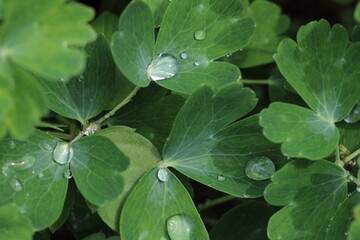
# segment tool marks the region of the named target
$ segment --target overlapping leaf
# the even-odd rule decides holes
[[[98,134],[106,137],[112,140],[121,151],[128,157],[130,162],[129,167],[121,174],[124,178],[124,186],[121,194],[115,199],[105,204],[98,209],[98,212],[101,218],[114,230],[118,230],[121,210],[127,196],[144,173],[155,165],[156,162],[160,161],[160,156],[155,147],[146,139],[139,134],[135,133],[134,129],[122,126],[116,126],[108,128],[97,133]],[[120,186],[114,186],[115,188]]]
[[[348,240],[356,240],[360,238],[360,220],[359,222],[360,216],[360,207],[359,205],[354,209],[355,221],[351,224],[350,229],[348,234],[349,236]]]
[[[285,239],[289,240],[302,239],[323,240],[331,220],[336,213],[339,206],[345,199],[347,195],[347,191],[346,172],[339,166],[324,160],[320,160],[315,162],[304,160],[296,160],[289,163],[272,176],[272,182],[265,190],[265,197],[266,201],[275,206],[286,206],[271,217],[268,226],[268,235],[270,239]]]
[[[257,117],[253,117],[234,123],[233,122],[247,113],[256,105],[255,94],[249,88],[244,88],[239,84],[231,84],[218,91],[213,91],[208,87],[204,86],[191,95],[177,116],[168,140],[163,150],[163,155],[166,165],[173,167],[189,177],[214,188],[231,194],[243,197],[252,197],[261,196],[264,188],[269,181],[255,181],[246,176],[245,171],[246,164],[250,159],[261,156],[269,157],[280,168],[283,158],[277,145],[270,142],[262,136]]]
[[[273,142],[284,142],[282,148],[286,154],[292,157],[303,157],[311,159],[320,159],[326,157],[336,148],[339,138],[335,123],[344,119],[359,100],[360,82],[357,80],[360,76],[360,43],[348,44],[348,36],[344,27],[337,25],[331,28],[328,22],[323,19],[318,22],[311,22],[299,30],[297,37],[298,43],[288,39],[283,40],[278,49],[275,59],[281,72],[289,83],[294,88],[313,111],[298,107],[275,103],[261,113],[260,123],[264,128],[264,134]],[[318,144],[322,145],[315,151],[309,151],[310,147]],[[287,132],[283,125],[289,129],[290,123],[294,127],[292,131]],[[311,135],[304,138],[304,132],[299,131],[304,130]],[[286,111],[297,109],[294,114]],[[273,133],[282,132],[281,136]]]
[[[112,58],[111,53],[105,38],[103,34],[99,34],[96,41],[86,46],[86,51],[88,55],[88,59],[86,69],[84,73],[68,81],[64,80],[59,82],[55,82],[44,80],[41,81],[46,89],[47,105],[50,109],[66,117],[78,120],[83,124],[88,120],[101,112],[105,108],[112,96],[112,91],[115,80],[116,68]]]
[[[160,25],[161,23],[166,10],[168,6],[171,1],[167,0],[141,0],[146,3],[147,3],[152,11],[154,17],[154,21],[155,27],[161,26]]]
[[[121,239],[204,239],[209,239],[207,232],[187,191],[175,175],[166,169],[160,169],[164,171],[161,180],[158,176],[159,168],[153,168],[146,173],[136,186],[128,198],[125,204],[121,215],[120,224]]]
[[[205,83],[214,87],[220,87],[227,83],[237,81],[240,77],[239,69],[231,64],[212,61],[241,48],[247,44],[255,30],[254,21],[250,18],[244,16],[243,8],[240,2],[236,0],[226,1],[192,0],[172,1],[167,8],[154,49],[154,34],[153,19],[150,8],[144,2],[134,2],[129,5],[122,15],[119,22],[119,32],[114,35],[112,50],[119,68],[129,80],[139,86],[147,86],[150,82],[149,78],[155,80],[160,85],[172,90],[188,94],[194,91],[200,85]],[[173,63],[168,63],[164,59],[164,66],[175,68],[170,71],[170,75],[158,82],[147,70],[149,65],[158,55],[171,56]],[[202,36],[196,38],[196,33]]]

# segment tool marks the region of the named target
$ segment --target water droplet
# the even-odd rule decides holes
[[[88,136],[89,135],[93,134],[98,131],[101,130],[101,126],[96,122],[91,122],[84,128],[86,128],[84,132],[84,134]]]
[[[356,191],[360,193],[360,186],[357,186]]]
[[[260,157],[256,157],[249,160],[246,165],[245,170],[246,175],[251,179],[256,180],[262,180],[269,179],[274,172],[275,172],[275,168],[274,164],[271,159],[268,158],[264,156],[258,156]]]
[[[32,155],[26,155],[22,157],[19,162],[13,164],[14,169],[20,171],[25,170],[33,166],[35,162],[35,157]]]
[[[170,174],[168,169],[164,168],[160,168],[157,172],[157,176],[160,181],[165,182],[169,180],[170,178]]]
[[[10,140],[9,143],[9,148],[11,149],[15,149],[16,147],[16,143],[12,140]]]
[[[70,169],[68,169],[64,171],[64,174],[63,174],[66,179],[71,179],[72,178],[72,174]]]
[[[188,53],[186,52],[182,52],[180,55],[181,58],[184,59],[188,58]]]
[[[199,63],[198,61],[193,64],[196,66],[200,66],[200,61]]]
[[[232,55],[232,53],[230,53],[225,56],[227,57],[231,57]]]
[[[18,192],[22,190],[22,185],[19,180],[18,180],[14,178],[13,178],[9,180],[9,184],[13,190],[14,191]]]
[[[226,178],[224,176],[220,175],[217,177],[218,181],[225,181]]]
[[[148,67],[147,70],[147,78],[153,81],[157,81],[167,79],[174,77],[179,70],[179,66],[178,61],[173,55],[167,54],[161,54],[157,56],[156,56]]]
[[[77,79],[80,83],[83,79],[84,81],[84,75],[79,75]]]
[[[52,145],[46,144],[43,145],[43,146],[45,150],[49,150],[49,151],[53,149],[51,146]]]
[[[194,32],[194,38],[197,40],[204,40],[206,36],[206,32],[203,30],[198,30]]]
[[[39,179],[42,179],[44,177],[44,173],[41,172],[37,175]]]
[[[54,161],[60,164],[65,164],[71,161],[71,160],[73,156],[73,150],[70,143],[64,142],[58,142],[53,152],[53,157]]]
[[[191,238],[192,231],[191,220],[189,216],[185,215],[174,215],[168,219],[166,225],[168,234],[171,240],[190,240]]]

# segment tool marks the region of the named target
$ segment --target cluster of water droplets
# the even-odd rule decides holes
[[[193,229],[192,222],[190,216],[183,214],[179,214],[170,217],[167,219],[166,226],[168,234],[171,240],[189,240],[193,239],[192,236]]]
[[[248,178],[255,180],[262,180],[269,179],[271,176],[275,171],[275,166],[271,159],[267,157],[263,156],[259,156],[254,158],[253,158],[248,161],[245,168],[245,173]]]

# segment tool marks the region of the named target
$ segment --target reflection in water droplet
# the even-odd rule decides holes
[[[77,79],[80,83],[83,79],[84,81],[84,75],[79,75]]]
[[[200,62],[195,62],[194,65],[196,66],[200,66]]]
[[[274,172],[275,172],[275,168],[274,164],[271,159],[268,158],[264,156],[258,156],[260,157],[256,157],[249,160],[246,165],[245,170],[246,175],[251,179],[256,180],[262,180],[269,179]]]
[[[13,164],[14,169],[20,171],[25,170],[33,166],[35,162],[35,157],[32,155],[24,155],[20,160],[20,161]]]
[[[45,175],[41,172],[37,175],[39,179],[42,179],[44,176]]]
[[[164,168],[160,168],[157,173],[157,176],[160,181],[165,182],[169,180],[170,178],[170,174],[168,169]]]
[[[147,76],[149,80],[157,81],[171,78],[175,76],[179,70],[179,66],[178,61],[173,55],[167,54],[161,54],[157,56],[156,56],[148,67],[147,70]]]
[[[71,179],[72,178],[72,174],[70,169],[68,169],[64,171],[64,177],[67,179]]]
[[[225,56],[227,57],[231,57],[232,55],[232,53],[230,53]]]
[[[18,180],[14,178],[13,178],[9,180],[9,184],[13,190],[14,191],[18,192],[22,190],[22,185],[19,180]]]
[[[194,38],[197,40],[204,40],[206,36],[206,32],[203,30],[198,30],[194,32]]]
[[[95,133],[100,130],[101,130],[101,127],[99,123],[95,122],[91,122],[84,128],[86,128],[84,132],[85,135],[87,136]]]
[[[71,160],[73,156],[73,150],[70,143],[64,142],[58,142],[53,152],[53,157],[54,161],[60,164],[65,164],[71,161]]]
[[[10,140],[9,143],[9,148],[11,149],[15,149],[16,147],[16,143],[12,140]]]
[[[45,150],[49,150],[49,151],[53,149],[51,146],[52,145],[46,144],[43,145],[43,146]]]
[[[167,227],[167,231],[171,240],[191,240],[192,228],[191,224],[192,225],[190,217],[186,215],[174,215],[168,219],[166,225]]]
[[[182,52],[180,55],[181,58],[184,59],[188,58],[188,56],[187,52]]]
[[[224,176],[220,175],[217,177],[218,181],[225,181],[226,178]]]

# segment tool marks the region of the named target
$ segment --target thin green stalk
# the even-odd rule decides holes
[[[119,109],[125,105],[135,96],[137,92],[140,88],[141,87],[136,87],[128,96],[113,109],[101,118],[95,122],[99,125],[100,125],[109,118],[116,113]]]
[[[236,199],[236,197],[235,196],[227,195],[216,199],[208,200],[205,203],[201,204],[198,205],[198,211],[200,212],[217,205],[231,200]]]
[[[345,158],[344,161],[346,163],[350,161],[358,155],[360,154],[360,149],[357,150]]]
[[[342,167],[344,166],[344,162],[342,160],[341,162],[340,155],[340,151],[338,146],[336,149],[335,155],[336,155],[335,165],[336,164]]]
[[[266,84],[270,85],[271,83],[271,81],[270,80],[256,79],[251,80],[249,79],[242,79],[239,81],[245,84],[254,84],[258,85],[262,84]]]

